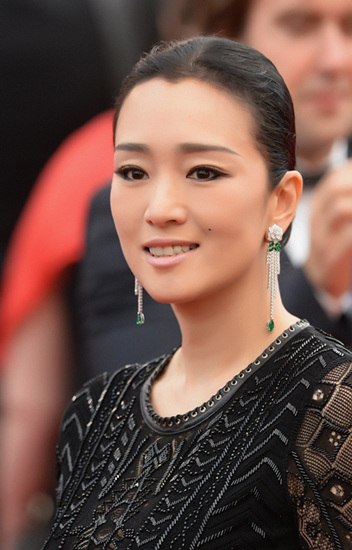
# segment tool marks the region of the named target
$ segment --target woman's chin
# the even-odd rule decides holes
[[[178,292],[171,292],[170,289],[163,291],[151,289],[150,290],[146,288],[145,289],[151,297],[153,299],[157,302],[167,304],[171,304],[184,303],[189,301],[189,297],[182,293]]]

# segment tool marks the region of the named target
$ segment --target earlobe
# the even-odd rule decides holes
[[[285,174],[273,192],[275,199],[274,204],[274,208],[272,213],[274,222],[280,226],[285,231],[289,226],[294,218],[300,197],[302,192],[303,182],[301,174],[297,170],[293,170],[285,173]]]

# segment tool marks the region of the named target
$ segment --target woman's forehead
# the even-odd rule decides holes
[[[234,126],[233,131],[240,125],[242,132],[247,128],[249,133],[253,136],[256,125],[255,117],[250,106],[236,95],[221,87],[197,78],[185,78],[181,80],[173,81],[158,77],[138,84],[130,91],[122,105],[117,122],[116,132],[125,131],[132,122],[134,130],[140,129],[145,125],[153,124],[153,117],[164,117],[165,123],[180,119],[184,123],[193,124],[197,123],[206,130],[219,128],[223,124],[225,128],[232,122]]]

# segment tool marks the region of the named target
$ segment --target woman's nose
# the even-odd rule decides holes
[[[187,216],[186,212],[185,195],[183,187],[181,183],[174,180],[168,182],[166,178],[150,187],[150,194],[148,204],[145,213],[145,219],[148,224],[162,227],[171,223],[180,224],[185,223]]]

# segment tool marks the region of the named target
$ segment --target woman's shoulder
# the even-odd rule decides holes
[[[61,425],[61,436],[66,435],[71,424],[77,432],[76,437],[80,440],[83,438],[86,428],[97,409],[99,405],[103,400],[108,389],[116,389],[122,387],[127,383],[129,378],[138,370],[142,367],[136,363],[135,365],[128,365],[122,369],[113,373],[113,374],[105,372],[95,377],[84,383],[82,387],[75,393],[67,407]]]
[[[322,357],[325,357],[326,365],[323,358],[322,360],[323,365],[327,368],[331,367],[332,368],[337,364],[343,362],[352,362],[352,350],[347,347],[344,343],[327,333],[320,328],[312,327],[312,332],[314,336],[318,343],[319,342],[321,347]]]
[[[339,409],[341,414],[337,415],[342,420],[344,410],[352,420],[352,351],[346,347],[343,343],[321,330],[316,328],[312,331],[316,340],[316,353],[321,368],[314,379],[313,391],[311,395],[310,407],[326,412],[331,409],[335,411]],[[338,417],[333,419],[338,422]]]
[[[66,434],[71,423],[77,431],[76,438],[82,439],[87,428],[100,407],[108,400],[109,396],[116,397],[123,391],[125,391],[132,383],[134,387],[140,386],[155,368],[156,368],[165,357],[164,355],[142,364],[140,363],[129,364],[118,370],[112,373],[105,372],[93,378],[85,383],[81,388],[72,398],[66,410],[62,421],[61,430],[61,435]]]
[[[315,338],[314,346],[321,368],[311,385],[310,398],[303,408],[299,417],[292,450],[288,464],[287,475],[289,495],[296,508],[298,518],[300,518],[300,536],[308,543],[310,548],[319,540],[319,547],[334,548],[337,540],[342,542],[350,539],[352,525],[351,516],[348,511],[351,501],[352,488],[351,475],[352,453],[352,353],[342,343],[314,328],[310,332]],[[311,522],[307,518],[315,518]]]
[[[298,362],[305,371],[308,378],[312,376],[317,383],[330,372],[340,365],[345,365],[346,369],[352,362],[352,351],[345,346],[342,342],[320,329],[309,325],[292,342],[291,348],[293,360]]]
[[[113,373],[103,373],[85,383],[82,387],[72,398],[63,416],[57,450],[58,468],[60,473],[57,494],[58,499],[60,500],[66,484],[74,470],[76,461],[91,433],[99,431],[117,400],[129,389],[135,393],[150,374],[166,356],[163,356],[143,364],[131,364]]]

